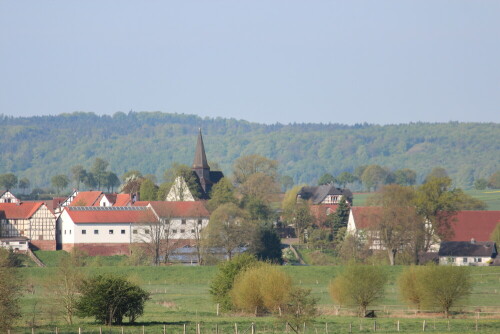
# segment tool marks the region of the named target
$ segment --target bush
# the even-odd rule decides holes
[[[284,314],[284,318],[290,325],[294,327],[297,333],[300,325],[309,321],[316,316],[317,312],[316,303],[317,305],[318,300],[310,295],[312,290],[308,289],[305,289],[297,287],[293,287],[289,292],[287,305],[285,305]]]
[[[423,274],[426,268],[419,266],[411,266],[404,269],[402,273],[398,279],[398,284],[401,298],[406,302],[414,306],[418,309],[420,309],[424,296],[423,278]]]
[[[258,315],[268,312],[281,314],[284,307],[288,300],[288,296],[292,286],[291,278],[285,273],[277,267],[269,264],[260,264],[260,265],[250,268],[238,275],[235,281],[231,294],[234,305],[241,310]]]
[[[96,321],[106,325],[117,324],[121,324],[124,317],[128,317],[131,323],[135,322],[136,318],[143,314],[145,301],[149,299],[149,293],[125,279],[121,277],[112,275],[99,275],[94,277],[84,280],[80,289],[81,296],[77,303],[77,307],[78,315],[82,317],[95,317]]]
[[[415,267],[405,270],[400,277],[399,282],[401,291],[407,290],[402,295],[404,299],[418,306],[436,308],[443,312],[446,317],[448,317],[450,309],[463,299],[470,295],[472,288],[472,280],[470,274],[469,268],[465,267],[432,265],[423,267]]]
[[[252,255],[244,253],[234,257],[229,261],[223,262],[219,264],[218,271],[215,276],[210,285],[210,289],[209,291],[212,296],[215,303],[220,305],[221,310],[226,311],[231,310],[233,305],[229,294],[233,286],[236,276],[243,270],[256,264],[257,262],[256,258]]]
[[[346,267],[344,271],[332,281],[329,287],[330,294],[335,301],[342,305],[353,305],[357,306],[359,310],[358,315],[365,316],[367,306],[382,297],[387,279],[387,274],[381,267],[355,264],[351,264]]]

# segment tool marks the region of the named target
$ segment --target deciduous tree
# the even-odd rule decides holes
[[[58,174],[60,175],[56,175],[51,178],[51,183],[57,190],[58,195],[60,192],[68,186],[69,182],[69,180],[67,176],[62,174]]]
[[[21,315],[19,301],[21,294],[21,279],[15,267],[12,267],[9,258],[8,251],[0,248],[0,329],[5,332],[10,329],[11,329],[14,323]]]
[[[322,185],[333,184],[337,182],[336,178],[332,175],[328,173],[324,173],[318,180],[318,185]]]
[[[269,176],[274,180],[276,180],[277,174],[277,168],[278,164],[277,161],[268,159],[268,158],[258,155],[246,155],[248,156],[243,156],[237,159],[234,164],[233,169],[234,180],[236,184],[243,184],[247,179],[250,176],[257,173],[262,173]]]
[[[98,275],[84,280],[80,288],[81,296],[77,303],[78,315],[84,317],[94,317],[96,321],[106,325],[117,324],[121,324],[124,317],[128,317],[130,322],[134,322],[136,318],[143,314],[145,302],[149,299],[149,293],[122,277],[108,274],[109,275]]]
[[[329,288],[330,294],[335,301],[342,305],[354,305],[358,307],[359,311],[359,316],[364,316],[368,306],[382,297],[384,292],[385,285],[387,282],[387,274],[381,267],[355,264],[350,264],[330,283]]]
[[[227,203],[236,203],[237,201],[234,192],[234,187],[228,178],[224,177],[212,187],[210,195],[210,199],[207,203],[208,208],[212,213],[216,209],[221,205]]]
[[[415,192],[413,188],[394,184],[384,186],[375,194],[371,197],[369,202],[373,205],[380,207],[380,212],[374,213],[369,217],[373,222],[373,233],[377,234],[380,241],[388,253],[390,264],[394,266],[397,253],[403,249],[411,247],[416,241],[421,239],[420,231],[422,231],[424,223],[423,219],[417,214],[414,204],[415,198]]]
[[[0,177],[0,189],[12,189],[16,187],[18,182],[18,179],[16,175],[12,173],[7,173],[5,174],[1,174]]]
[[[227,203],[220,206],[211,214],[209,223],[203,232],[203,240],[205,248],[212,249],[223,249],[228,259],[231,259],[234,253],[238,247],[242,247],[247,245],[255,225],[248,219],[247,213],[232,203]]]

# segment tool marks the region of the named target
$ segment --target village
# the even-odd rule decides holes
[[[207,161],[201,130],[197,139],[192,172],[202,192],[194,197],[184,177],[176,178],[164,201],[142,201],[140,193],[108,193],[101,191],[74,191],[66,198],[59,197],[49,201],[22,201],[8,190],[0,191],[0,241],[3,248],[25,253],[34,250],[54,251],[61,250],[69,252],[76,248],[91,256],[130,255],[135,246],[141,247],[156,244],[156,253],[161,246],[161,253],[153,262],[157,264],[164,263],[169,259],[188,264],[203,264],[200,248],[204,231],[210,223],[211,212],[207,207],[207,201],[210,197],[211,189],[225,176],[219,171],[211,171]],[[497,256],[497,246],[491,237],[500,220],[500,211],[458,210],[450,219],[450,232],[445,240],[441,240],[436,230],[429,232],[426,241],[425,254],[419,254],[420,263],[432,261],[442,264],[477,266],[500,265],[500,260]],[[342,205],[346,205],[348,218],[341,233],[356,237],[364,243],[366,248],[373,251],[385,251],[390,245],[380,236],[381,232],[375,228],[375,217],[380,218],[382,209],[375,206],[353,206],[353,194],[348,188],[339,188],[332,184],[301,187],[296,196],[296,202],[307,202],[315,222],[324,221]],[[273,224],[286,247],[301,242],[307,242],[308,229],[307,222],[289,221],[285,223],[282,214]],[[247,245],[244,240],[228,253],[245,251]],[[227,258],[227,252],[217,250],[221,259]],[[326,226],[315,226],[321,230],[330,228]],[[432,226],[428,222],[426,229],[431,230]],[[302,230],[297,229],[298,225],[303,225]]]

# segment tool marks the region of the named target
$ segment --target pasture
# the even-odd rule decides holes
[[[238,324],[240,332],[251,333],[251,323],[255,323],[256,332],[280,333],[285,331],[284,323],[273,316],[257,317],[241,313],[216,315],[216,306],[212,303],[208,290],[210,282],[217,270],[216,266],[165,266],[159,267],[95,266],[82,268],[85,274],[112,273],[125,276],[139,284],[151,293],[151,300],[147,302],[144,315],[135,326],[124,326],[124,333],[142,333],[142,325],[146,333],[162,333],[165,324],[168,333],[182,333],[186,323],[188,333],[195,333],[196,324],[200,324],[203,333],[215,332],[216,326],[219,332],[234,333],[234,323]],[[451,332],[462,333],[475,330],[476,318],[481,332],[500,333],[500,267],[477,267],[471,268],[474,279],[474,289],[472,295],[457,308],[462,312],[454,314],[450,322],[437,313],[417,313],[400,301],[396,281],[403,267],[384,267],[390,273],[390,280],[386,288],[385,298],[371,307],[377,313],[376,325],[379,332],[396,332],[397,321],[400,320],[400,330],[407,333],[422,332],[423,321],[426,320],[426,330],[435,332],[448,331],[448,323]],[[349,308],[339,308],[333,304],[328,293],[328,285],[331,279],[342,270],[342,266],[284,266],[283,270],[290,274],[296,284],[312,290],[312,294],[318,299],[320,314],[313,323],[306,325],[306,332],[311,333],[348,333],[350,327],[353,332],[373,332],[373,319],[361,319],[354,316],[354,310]],[[99,327],[89,318],[76,318],[73,326],[67,326],[49,301],[52,296],[47,295],[45,287],[57,280],[57,268],[53,267],[40,268],[29,267],[20,269],[26,285],[33,287],[32,293],[25,292],[21,300],[23,315],[13,333],[30,332],[32,327],[36,327],[36,332],[43,333],[53,332],[57,325],[59,332],[77,333],[80,326],[84,333],[99,333]],[[121,333],[121,327],[105,328],[106,333]]]
[[[485,190],[465,190],[465,193],[473,197],[481,200],[485,202],[487,206],[487,210],[494,211],[500,211],[500,190],[487,189]],[[353,206],[366,206],[368,198],[374,193],[353,193]]]

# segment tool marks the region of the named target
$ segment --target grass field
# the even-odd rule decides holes
[[[139,326],[144,325],[146,333],[162,333],[164,323],[168,325],[168,332],[182,333],[184,323],[188,324],[188,333],[194,333],[196,323],[201,323],[205,333],[212,332],[217,324],[219,331],[228,333],[233,332],[234,323],[237,322],[241,332],[249,329],[252,322],[256,324],[257,332],[284,332],[284,324],[271,316],[257,318],[242,314],[229,314],[218,317],[208,291],[209,284],[217,269],[212,266],[199,267],[181,266],[147,267],[103,266],[82,268],[86,274],[111,273],[123,275],[137,282],[144,288],[151,292],[152,298],[147,303],[144,316],[139,319]],[[354,332],[373,332],[373,320],[353,317],[350,309],[340,309],[340,317],[328,294],[328,283],[343,268],[339,266],[285,266],[282,268],[292,276],[295,284],[311,289],[314,296],[318,298],[321,313],[312,324],[307,327],[309,333],[324,333],[327,325],[331,333],[348,332],[350,322]],[[34,294],[25,293],[21,300],[23,312],[23,317],[14,333],[29,332],[33,321],[38,327],[37,332],[51,332],[57,325],[61,332],[77,332],[79,327],[83,327],[85,332],[98,333],[98,326],[94,324],[92,319],[84,319],[76,318],[76,323],[73,327],[66,326],[50,305],[44,286],[51,283],[56,277],[57,267],[40,268],[20,268],[25,281],[34,285]],[[474,291],[468,301],[460,309],[471,313],[456,314],[450,323],[451,332],[462,333],[475,329],[474,310],[481,310],[480,318],[479,324],[481,332],[500,333],[500,313],[494,314],[490,312],[500,312],[500,267],[473,267]],[[424,314],[415,319],[409,318],[415,314],[399,300],[396,280],[403,267],[387,267],[391,278],[386,290],[385,298],[370,308],[376,310],[378,331],[385,332],[396,332],[396,323],[399,319],[401,328],[406,333],[422,331],[423,319],[428,322],[428,331],[438,332],[447,330],[448,322],[438,314]],[[125,327],[125,333],[140,333],[141,327]],[[119,329],[115,328],[113,332],[118,333]],[[489,319],[494,315],[497,319]]]
[[[483,201],[487,204],[487,210],[495,211],[500,209],[500,190],[494,190],[488,189],[490,190],[466,190],[465,193],[475,198],[479,199]],[[354,193],[353,198],[354,206],[366,206],[367,200],[373,193]]]

